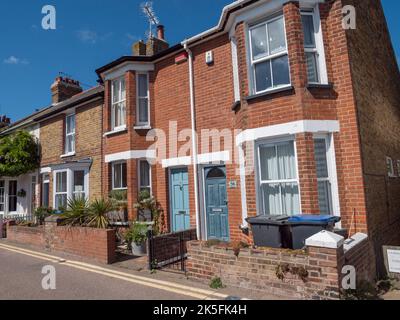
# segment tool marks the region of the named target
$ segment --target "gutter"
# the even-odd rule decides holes
[[[189,75],[190,97],[191,116],[192,134],[192,139],[193,159],[194,181],[195,206],[197,239],[201,239],[200,217],[199,214],[199,198],[198,200],[199,195],[198,176],[198,161],[197,138],[196,128],[195,113],[195,108],[194,85],[193,58],[193,53],[188,47],[187,42],[182,43],[185,50],[188,54],[189,58]]]

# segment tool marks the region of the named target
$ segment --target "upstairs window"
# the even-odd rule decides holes
[[[73,115],[68,115],[66,118],[66,129],[65,148],[65,153],[67,154],[71,154],[75,153],[75,127],[76,129],[75,122],[75,114],[71,114]]]
[[[124,77],[116,80],[112,81],[112,105],[111,116],[112,130],[117,130],[126,128],[126,85]]]
[[[301,11],[301,16],[303,28],[304,38],[304,46],[306,59],[307,69],[308,82],[311,84],[327,84],[327,79],[325,63],[325,57],[324,53],[322,35],[319,14],[317,9],[305,9]]]
[[[149,83],[148,74],[139,73],[137,76],[137,115],[136,124],[139,126],[147,126],[150,124],[149,113]]]
[[[250,30],[250,48],[251,52],[250,57],[253,76],[253,93],[258,94],[273,89],[290,85],[290,79],[288,55],[285,28],[284,17],[281,15],[267,21],[251,27]]]

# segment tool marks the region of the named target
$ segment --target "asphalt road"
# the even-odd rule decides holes
[[[104,300],[181,300],[194,299],[192,297],[142,285],[96,273],[79,269],[50,261],[45,261],[37,258],[6,250],[0,248],[0,300],[54,300],[93,300],[97,299]],[[56,290],[44,290],[42,287],[42,280],[44,276],[42,273],[42,268],[47,265],[51,265],[55,267],[56,273]]]

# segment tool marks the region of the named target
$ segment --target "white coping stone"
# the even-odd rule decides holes
[[[345,241],[344,244],[344,251],[345,253],[349,251],[357,246],[362,242],[368,239],[368,237],[366,234],[362,233],[357,233],[350,238]]]
[[[306,246],[315,247],[328,248],[333,249],[337,249],[343,246],[344,242],[344,237],[341,236],[337,234],[327,231],[324,230],[314,235],[309,238],[305,241]]]

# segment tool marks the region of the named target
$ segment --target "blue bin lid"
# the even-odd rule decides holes
[[[290,218],[289,217],[289,222],[317,222],[324,223],[337,222],[341,220],[339,218],[335,216],[325,215],[298,215]]]

